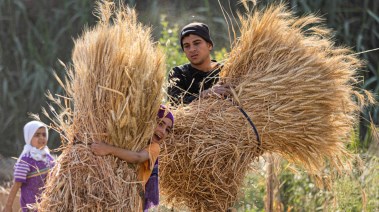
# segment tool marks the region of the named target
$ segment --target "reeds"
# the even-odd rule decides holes
[[[281,4],[270,6],[266,10],[240,16],[240,36],[235,42],[230,54],[220,75],[222,82],[230,84],[234,88],[232,98],[224,100],[214,97],[196,101],[187,106],[179,106],[174,112],[176,119],[174,135],[167,144],[167,151],[161,161],[161,181],[162,189],[170,203],[187,205],[193,211],[224,211],[235,203],[244,177],[250,163],[264,152],[273,152],[304,168],[315,177],[316,182],[322,184],[325,179],[321,173],[327,163],[338,170],[344,170],[349,164],[350,154],[345,148],[362,105],[371,99],[370,93],[360,94],[356,88],[357,79],[356,72],[363,64],[348,48],[336,46],[332,41],[331,31],[323,26],[321,18],[311,15],[297,18]],[[237,107],[242,108],[254,123],[258,131],[261,141],[257,141],[254,131]]]
[[[98,3],[97,15],[99,20],[95,27],[85,30],[82,36],[75,40],[75,45],[72,56],[73,64],[67,68],[67,75],[66,84],[58,80],[66,92],[66,96],[61,96],[55,99],[49,94],[50,99],[59,106],[60,111],[56,111],[52,106],[47,114],[51,113],[55,116],[50,118],[54,123],[53,127],[61,134],[63,146],[63,152],[47,181],[46,189],[42,196],[42,200],[38,207],[38,211],[135,211],[140,205],[139,187],[136,174],[137,166],[121,161],[113,156],[97,157],[92,154],[88,146],[90,142],[100,140],[113,145],[135,151],[142,149],[152,136],[160,103],[162,99],[162,86],[164,79],[165,67],[164,56],[151,40],[151,29],[138,23],[135,11],[121,4],[117,5],[107,1]]]

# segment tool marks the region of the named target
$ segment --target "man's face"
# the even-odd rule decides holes
[[[198,66],[203,64],[205,62],[210,59],[210,52],[212,49],[212,45],[204,40],[203,38],[197,35],[191,34],[185,37],[184,37],[182,41],[183,45],[183,49],[187,57],[191,64],[196,65]]]

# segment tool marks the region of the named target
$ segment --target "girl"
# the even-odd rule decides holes
[[[140,209],[146,211],[153,206],[158,205],[159,201],[158,178],[158,165],[157,161],[160,150],[160,143],[166,138],[173,128],[174,120],[173,114],[164,106],[162,104],[157,115],[157,121],[158,123],[155,129],[149,145],[145,148],[137,152],[124,149],[117,147],[101,142],[96,142],[92,143],[91,148],[92,152],[96,155],[102,156],[107,155],[112,155],[124,160],[129,163],[141,163],[140,169],[138,171],[138,177],[142,184],[144,192],[144,205]]]
[[[52,168],[54,164],[53,159],[47,146],[48,134],[47,126],[43,123],[38,121],[29,121],[24,127],[24,132],[25,146],[15,165],[14,172],[14,183],[9,194],[6,206],[5,205],[4,212],[11,211],[13,202],[18,191],[21,188],[20,204],[23,211],[28,211],[28,205],[36,203],[37,200],[42,191],[48,171]]]

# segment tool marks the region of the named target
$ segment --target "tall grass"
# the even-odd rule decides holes
[[[82,30],[82,26],[93,23],[91,12],[93,0],[74,1],[42,0],[37,2],[33,1],[15,0],[0,0],[0,70],[0,89],[0,133],[2,136],[0,154],[7,156],[15,156],[21,151],[24,144],[22,132],[22,126],[29,120],[27,112],[39,113],[46,100],[45,95],[46,90],[57,90],[58,86],[52,75],[53,71],[62,72],[63,68],[58,65],[58,59],[68,62],[73,44],[72,39]],[[59,144],[53,141],[58,141],[56,134],[50,137],[50,147],[55,147]]]

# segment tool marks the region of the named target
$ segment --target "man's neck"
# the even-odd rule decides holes
[[[191,63],[191,66],[194,68],[203,72],[209,72],[213,70],[217,64],[217,63],[210,60],[201,64],[197,65]]]

